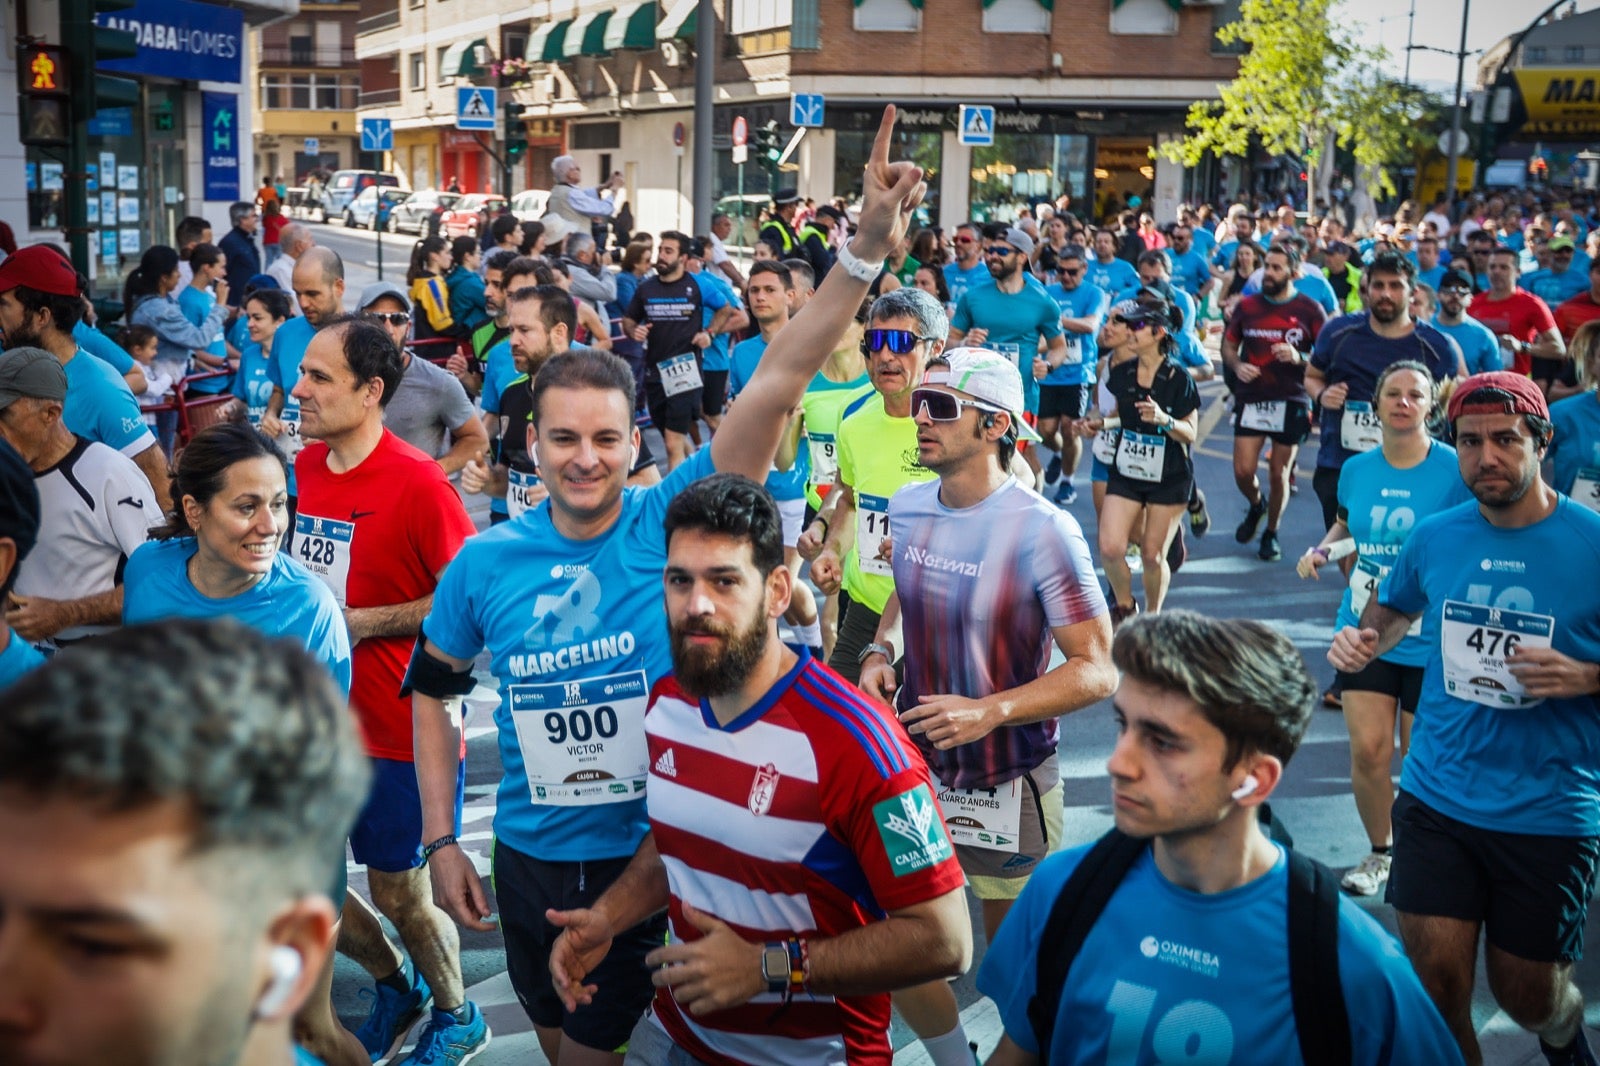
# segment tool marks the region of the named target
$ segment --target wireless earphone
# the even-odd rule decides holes
[[[278,945],[272,949],[269,962],[272,972],[271,981],[257,1002],[254,1012],[257,1018],[269,1017],[278,1013],[286,1006],[302,973],[304,959],[299,951],[287,945]]]
[[[1241,800],[1255,793],[1259,787],[1259,782],[1253,774],[1247,774],[1239,787],[1231,793],[1231,798],[1236,801]]]

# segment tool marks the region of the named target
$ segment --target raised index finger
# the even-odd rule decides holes
[[[886,175],[890,163],[889,154],[897,112],[895,105],[889,103],[884,110],[869,159],[868,167],[875,170],[882,176]],[[885,185],[889,183],[885,177]]]

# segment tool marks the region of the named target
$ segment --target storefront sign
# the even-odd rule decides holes
[[[1534,68],[1516,70],[1513,74],[1519,105],[1512,108],[1512,121],[1521,116],[1520,133],[1551,139],[1583,138],[1600,132],[1600,70],[1592,68]]]
[[[238,94],[203,92],[204,199],[212,201],[236,201],[240,196],[238,125]]]
[[[1139,109],[1083,110],[1067,105],[1058,110],[1043,108],[1020,110],[995,109],[994,126],[997,135],[1056,135],[1095,134],[1109,136],[1136,135],[1179,130],[1183,128],[1185,110],[1179,107]],[[908,108],[898,112],[896,122],[897,131],[911,133],[956,132],[958,122],[958,107],[945,108]],[[882,105],[829,105],[827,127],[843,131],[875,132],[881,120]]]
[[[99,111],[88,123],[88,132],[90,136],[114,136],[127,137],[133,134],[132,108],[113,108]]]
[[[244,32],[243,14],[238,10],[184,0],[139,0],[125,11],[97,14],[97,25],[133,33],[139,42],[139,54],[132,58],[98,63],[99,70],[238,84],[241,80]]]

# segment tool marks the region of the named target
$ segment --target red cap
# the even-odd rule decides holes
[[[1519,414],[1534,415],[1549,420],[1549,409],[1542,391],[1529,377],[1506,371],[1494,371],[1470,376],[1456,387],[1451,397],[1448,409],[1448,420],[1453,423],[1463,414]],[[1483,390],[1499,390],[1509,395],[1509,400],[1478,395]]]
[[[66,296],[80,295],[77,273],[71,264],[58,252],[46,246],[36,245],[21,249],[0,263],[0,292],[8,291],[20,285],[42,292]]]

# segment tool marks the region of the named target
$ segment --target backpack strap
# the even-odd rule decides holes
[[[1038,944],[1049,947],[1036,953],[1036,990],[1026,1010],[1037,1041],[1041,1066],[1048,1066],[1055,1023],[1069,970],[1092,928],[1129,870],[1150,845],[1147,840],[1134,838],[1113,829],[1097,841],[1074,870],[1055,901]]]
[[[1339,891],[1330,869],[1292,850],[1287,851],[1289,887],[1288,904],[1289,961],[1293,1012],[1300,1051],[1306,1066],[1351,1066],[1353,1051],[1348,1015],[1340,981],[1338,954]]]

